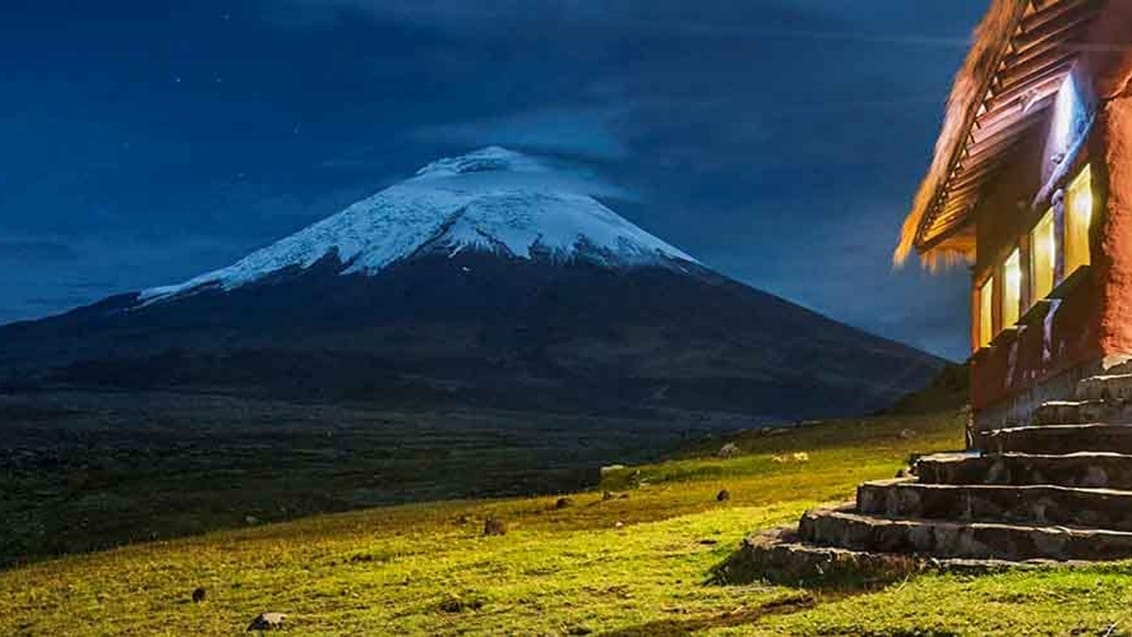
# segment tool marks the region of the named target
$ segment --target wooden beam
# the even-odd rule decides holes
[[[969,194],[972,190],[976,190],[980,189],[985,181],[985,177],[992,173],[1002,165],[1003,161],[992,161],[981,165],[977,171],[973,171],[969,178],[958,180],[951,186],[950,192],[952,196],[961,196],[965,194]]]
[[[1098,8],[1096,0],[1056,0],[1052,2],[1047,2],[1043,8],[1036,13],[1023,17],[1020,23],[1020,30],[1024,33],[1032,32],[1040,29],[1051,22],[1055,22],[1068,14],[1080,11],[1094,11]]]
[[[977,154],[985,149],[990,152],[997,152],[1004,141],[1011,140],[1039,122],[1042,118],[1036,117],[1023,117],[1002,128],[981,134],[977,140],[978,149],[972,149],[971,154]]]
[[[934,225],[935,228],[944,227],[954,224],[962,219],[964,215],[973,210],[974,204],[974,200],[967,200],[958,205],[951,207],[942,214],[938,216]]]
[[[968,213],[985,181],[1032,126],[1045,119],[1044,113],[1054,102],[1057,94],[1076,57],[1076,50],[1071,48],[1105,0],[1030,0],[1020,7],[1016,30],[998,53],[993,72],[979,92],[979,103],[971,107],[964,122],[965,138],[953,152],[945,177],[939,185],[918,232],[915,242],[918,250],[928,250],[954,230],[949,224],[941,236],[937,219]]]
[[[934,231],[931,236],[925,236],[923,242],[918,246],[921,251],[928,251],[942,243],[951,237],[963,231],[972,221],[969,211],[961,220],[954,222],[948,226]]]
[[[1048,56],[1061,54],[1069,55],[1074,53],[1071,45],[1074,40],[1072,37],[1066,39],[1048,42],[1043,45],[1015,55],[1009,62],[999,69],[996,75],[997,82],[995,86],[997,89],[996,94],[1005,91],[1003,87],[1004,82],[1001,77],[1011,69],[1023,67],[1033,64],[1035,60]]]
[[[1077,39],[1095,16],[1097,8],[1093,2],[1085,2],[1077,12],[1069,15],[1066,19],[1059,22],[1051,22],[1046,26],[1031,33],[1018,35],[1015,49],[1002,60],[997,72],[1001,73],[1011,68],[1028,63],[1037,58],[1055,51],[1065,51]]]
[[[1013,147],[1013,143],[1002,143],[996,146],[980,149],[980,152],[973,153],[963,165],[963,170],[960,176],[955,180],[965,182],[968,178],[982,170],[985,166],[1002,160],[1004,154],[1010,151]],[[1012,139],[1013,142],[1021,141],[1021,135]]]
[[[995,97],[989,102],[988,108],[992,110],[1013,105],[1021,106],[1023,99],[1030,95],[1035,96],[1035,99],[1039,99],[1050,93],[1056,93],[1059,89],[1067,74],[1067,68],[1059,68],[1045,71],[1039,76],[1035,76],[1029,81]]]
[[[922,249],[923,231],[926,225],[930,224],[937,208],[948,178],[944,182],[937,185],[928,212],[917,229],[913,242],[918,249]],[[951,176],[965,151],[961,142],[956,148],[952,149],[945,174]],[[979,111],[977,106],[971,105],[965,114],[961,130],[970,131],[973,127],[975,119]],[[1012,38],[1008,38],[999,50],[994,52],[994,57],[992,68],[996,68],[1009,52]],[[974,94],[981,100],[988,94],[993,80],[993,73],[981,81],[979,88]],[[1010,16],[1011,22],[1016,24],[1020,22],[1024,16],[1025,7],[1023,6]]]
[[[1051,106],[1055,100],[1056,94],[1052,93],[1037,97],[1028,110],[1024,111],[1021,103],[1000,105],[998,109],[988,111],[977,123],[977,131],[985,135],[987,131],[997,130],[1010,123],[1022,118],[1035,116]]]
[[[1056,93],[1048,93],[1040,96],[1035,96],[1035,101],[1031,103],[1028,109],[1024,110],[1021,104],[1003,108],[1008,112],[998,114],[997,118],[989,120],[982,126],[973,131],[974,142],[968,148],[968,155],[978,153],[983,142],[989,138],[994,138],[1001,132],[1012,129],[1024,119],[1037,118],[1055,102]]]
[[[1035,76],[1039,76],[1052,70],[1060,68],[1069,68],[1076,56],[1075,52],[1070,51],[1063,47],[1049,50],[1043,54],[1016,66],[1009,68],[1000,74],[998,79],[999,93],[1011,90],[1029,81]]]

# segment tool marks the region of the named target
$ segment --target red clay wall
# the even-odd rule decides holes
[[[1132,355],[1132,0],[1115,0],[1106,4],[1102,14],[1095,21],[1088,39],[1103,46],[1087,47],[1080,62],[1084,75],[1088,76],[1099,99],[1096,128],[1098,133],[1095,154],[1104,160],[1097,181],[1105,199],[1098,239],[1099,246],[1093,247],[1097,275],[1104,283],[1100,343],[1103,354],[1112,360]]]
[[[1101,295],[1102,286],[1097,285],[1096,277],[1085,277],[1049,314],[1039,316],[1019,331],[1016,337],[981,351],[973,358],[971,367],[972,387],[972,405],[977,410],[995,405],[1034,386],[1038,383],[1100,358],[1102,354],[1099,344]]]
[[[1103,133],[1103,146],[1107,177],[1101,181],[1107,186],[1104,202],[1104,210],[1097,270],[1104,280],[1104,310],[1101,322],[1101,347],[1105,357],[1116,358],[1132,355],[1132,95],[1108,99],[1103,105],[1097,121]]]

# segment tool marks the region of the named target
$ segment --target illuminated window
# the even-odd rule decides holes
[[[1031,235],[1030,253],[1031,279],[1031,300],[1035,302],[1049,295],[1053,288],[1055,276],[1057,245],[1053,215],[1052,210],[1047,212],[1036,225]]]
[[[1081,106],[1075,82],[1072,75],[1068,75],[1062,83],[1057,94],[1054,109],[1054,115],[1051,133],[1055,152],[1064,153],[1072,143]]]
[[[1089,237],[1094,208],[1093,182],[1090,167],[1086,167],[1068,188],[1065,199],[1064,243],[1065,247],[1065,274],[1069,274],[1079,267],[1089,265],[1091,259]]]
[[[979,319],[978,328],[978,340],[980,347],[986,347],[990,342],[994,334],[993,327],[993,298],[994,278],[990,277],[982,286],[979,291],[979,302],[978,315]]]
[[[1018,322],[1021,299],[1022,276],[1019,251],[1017,247],[1003,265],[1003,280],[1001,322],[1002,327],[1011,326]]]

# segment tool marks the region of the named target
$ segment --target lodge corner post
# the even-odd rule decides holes
[[[1104,366],[1108,367],[1128,361],[1132,354],[1132,91],[1125,89],[1123,93],[1105,99],[1098,115],[1100,147],[1104,168],[1102,222],[1096,248],[1099,264],[1098,272],[1104,281],[1104,310],[1101,322],[1101,348],[1105,357]]]
[[[1132,0],[995,0],[953,89],[933,163],[905,223],[898,260],[913,251],[930,264],[964,261],[971,266],[971,395],[973,432],[1031,422],[1036,407],[1050,401],[1071,399],[1081,378],[1132,371]]]
[[[1110,367],[1126,362],[1132,357],[1132,44],[1132,1],[1108,2],[1095,27],[1091,46],[1085,47],[1080,64],[1082,73],[1090,79],[1096,96],[1095,130],[1089,153],[1098,158],[1098,194],[1102,202],[1094,251],[1096,255],[1098,275],[1103,282],[1104,306],[1100,325],[1101,349],[1104,357],[1103,366]]]

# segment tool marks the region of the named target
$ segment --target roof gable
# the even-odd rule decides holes
[[[900,266],[915,249],[928,267],[972,259],[975,250],[971,214],[981,191],[1010,151],[1041,118],[1054,101],[1079,52],[1077,45],[1104,2],[1099,0],[995,0],[975,32],[973,46],[955,80],[930,169],[921,184],[903,226],[893,261]]]

